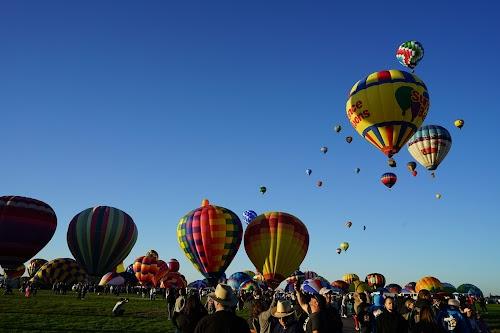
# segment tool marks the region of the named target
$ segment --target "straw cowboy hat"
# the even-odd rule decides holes
[[[209,294],[208,297],[221,304],[224,306],[231,307],[237,304],[237,300],[233,293],[232,289],[229,285],[223,284],[218,284],[215,290],[215,292]]]
[[[294,314],[294,311],[291,305],[291,302],[287,300],[283,301],[278,301],[277,306],[275,307],[271,310],[271,314],[273,317],[280,318],[286,317]]]

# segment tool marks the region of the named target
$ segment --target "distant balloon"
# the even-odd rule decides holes
[[[415,68],[424,55],[424,49],[421,43],[415,40],[411,40],[403,43],[398,48],[396,52],[396,57],[402,65],[411,69]]]
[[[328,152],[328,148],[325,146],[324,146],[320,148],[320,151],[324,154],[326,154]]]
[[[388,160],[388,164],[389,166],[395,168],[393,167],[397,167],[397,163],[396,162],[393,158],[389,158]]]
[[[408,142],[408,150],[414,159],[427,169],[430,170],[436,170],[437,168],[447,155],[452,145],[452,139],[450,134],[444,127],[436,125],[427,125],[419,128],[416,133],[412,136]]]
[[[323,183],[322,181],[317,181],[317,187],[322,187]]]
[[[339,133],[341,131],[342,127],[340,125],[336,125],[334,128],[335,132]]]
[[[180,267],[180,265],[177,259],[171,258],[168,263],[168,267],[170,272],[178,272]]]
[[[436,199],[441,199],[442,195],[438,193],[435,195]]]
[[[178,272],[169,272],[164,276],[160,282],[160,288],[166,288],[164,289],[174,288],[178,288],[178,289],[187,287],[187,282],[184,276]]]
[[[146,256],[154,257],[156,259],[160,258],[159,257],[158,253],[156,252],[158,251],[156,251],[152,249],[153,250],[149,250],[146,254]]]
[[[464,125],[464,120],[460,119],[458,119],[454,121],[454,125],[458,128],[461,129]]]
[[[378,273],[370,273],[365,277],[365,281],[368,285],[374,289],[377,289],[385,286],[385,278],[382,274]]]
[[[344,251],[348,251],[347,250],[349,247],[349,243],[347,242],[342,242],[339,247]]]
[[[411,172],[412,172],[416,169],[417,165],[416,162],[411,161],[407,163],[407,169]]]
[[[366,226],[363,226],[363,230],[366,230]]]
[[[267,190],[268,189],[264,186],[260,186],[259,191],[263,194],[265,194]]]
[[[16,268],[27,261],[38,253],[51,239],[57,227],[57,218],[55,213],[49,205],[39,200],[18,196],[2,196],[0,199],[0,265],[4,268]]]
[[[351,221],[347,221],[345,224],[345,225],[347,228],[351,228],[352,224],[352,222]]]
[[[247,274],[242,272],[236,272],[229,276],[226,283],[230,286],[235,290],[239,290],[240,285],[244,282],[248,281],[253,279]]]
[[[246,224],[249,224],[253,219],[257,217],[258,214],[255,211],[251,210],[245,210],[243,214],[243,219]]]
[[[343,249],[337,248],[336,251],[337,254],[340,254],[342,250]]]
[[[347,143],[351,143],[353,139],[351,136],[347,136],[345,139]]]
[[[401,286],[397,284],[392,283],[385,286],[385,287],[390,293],[399,294],[401,292],[402,288]]]
[[[380,180],[386,187],[391,188],[393,187],[397,180],[397,176],[393,173],[386,173],[382,175]]]
[[[360,174],[358,173],[362,170],[360,168],[356,168],[355,170],[356,174]]]
[[[309,175],[307,176],[311,175],[312,171],[311,169],[306,169],[305,173],[306,171],[306,175]]]

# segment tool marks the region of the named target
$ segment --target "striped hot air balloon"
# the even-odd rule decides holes
[[[126,258],[135,244],[138,234],[137,228],[131,217],[126,213],[116,208],[105,206],[98,206],[93,208],[89,208],[79,213],[72,219],[68,228],[67,237],[67,242],[70,250],[77,262],[84,267],[91,276],[99,277],[112,270]]]
[[[393,173],[386,173],[381,176],[381,181],[386,187],[391,188],[393,187],[397,180],[397,176]]]
[[[0,199],[0,265],[4,268],[16,268],[27,261],[38,253],[51,239],[57,227],[57,218],[55,213],[49,205],[39,200],[18,196],[2,196]]]
[[[262,273],[267,284],[274,289],[287,277],[300,266],[307,252],[309,243],[309,235],[306,226],[296,217],[290,214],[282,212],[267,212],[255,218],[248,226],[245,232],[244,239],[245,249],[248,256],[258,271]]]
[[[417,66],[418,62],[423,58],[424,54],[424,50],[423,46],[420,42],[413,40],[407,41],[401,44],[398,48],[396,52],[396,57],[401,64],[406,67],[413,69]]]
[[[370,273],[365,277],[365,281],[372,289],[376,289],[381,288],[385,286],[385,278],[382,274],[378,273]]]
[[[440,291],[442,287],[441,282],[436,278],[431,276],[427,276],[422,278],[416,283],[415,290],[417,293],[421,290],[424,289],[429,291],[430,292],[436,292]]]
[[[414,159],[427,169],[432,171],[437,169],[437,168],[447,155],[451,148],[452,144],[452,139],[450,133],[444,127],[437,125],[427,125],[419,128],[417,132],[412,136],[408,142],[408,150]]]
[[[143,256],[136,258],[133,264],[133,269],[135,276],[139,283],[145,286],[156,286],[157,282],[156,277],[160,269],[158,265],[158,261],[155,256]]]
[[[214,286],[230,264],[237,252],[241,243],[243,231],[241,222],[237,215],[229,209],[209,204],[208,200],[203,200],[202,207],[196,209],[190,212],[181,218],[177,227],[177,234],[178,242],[188,259],[192,262],[196,269],[206,277],[210,284]]]
[[[42,266],[31,280],[31,281],[47,285],[51,285],[56,282],[74,283],[79,282],[85,281],[87,278],[87,274],[85,270],[74,260],[70,258],[60,258],[52,260],[46,263]]]
[[[43,259],[36,258],[31,260],[30,261],[28,265],[28,276],[31,278],[35,275],[38,270],[43,266],[43,264],[47,263],[47,260]]]
[[[113,272],[107,272],[101,279],[99,283],[99,286],[103,286],[107,285],[118,286],[123,285],[125,282],[125,278],[120,275],[119,273]]]

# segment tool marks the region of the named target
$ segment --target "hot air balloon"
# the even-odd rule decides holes
[[[450,133],[443,127],[436,125],[427,125],[421,127],[410,139],[408,143],[408,150],[412,156],[417,161],[428,170],[436,170],[439,165],[445,158],[451,148],[452,140]]]
[[[353,139],[351,136],[347,136],[345,139],[347,143],[351,143]]]
[[[33,282],[39,283],[50,286],[57,282],[64,282],[69,284],[74,283],[85,281],[87,278],[87,274],[85,270],[74,260],[70,258],[59,258],[53,260],[46,263],[42,266],[31,280]]]
[[[397,167],[397,163],[396,162],[393,158],[389,158],[388,161],[388,165],[393,168],[396,167]]]
[[[458,128],[461,129],[464,125],[464,120],[460,119],[458,119],[454,121],[454,125]]]
[[[342,250],[343,249],[337,248],[336,251],[337,254],[340,254]]]
[[[207,200],[205,205],[190,212],[180,219],[177,229],[177,236],[180,247],[184,252],[188,259],[192,262],[196,269],[206,277],[212,286],[215,286],[222,275],[233,259],[239,248],[242,238],[242,226],[238,216],[228,209],[221,207],[210,205]],[[252,224],[253,220],[247,228]]]
[[[157,276],[159,270],[158,263],[157,259],[153,256],[142,256],[135,259],[133,266],[135,276],[139,283],[145,286],[156,286],[157,281],[155,280],[156,274]]]
[[[311,169],[306,169],[305,173],[307,174],[305,175],[309,175],[307,176],[311,175],[312,171]]]
[[[122,277],[119,273],[113,272],[108,272],[102,277],[99,283],[99,286],[111,285],[114,286],[120,286],[124,284],[126,279]]]
[[[238,289],[238,290],[243,291],[248,293],[253,291],[256,290],[260,289],[258,284],[254,281],[251,279],[243,282],[242,282]]]
[[[293,284],[297,282],[298,280],[301,284],[305,278],[305,276],[304,273],[299,270],[295,270],[286,280],[288,284]]]
[[[355,281],[359,280],[359,278],[356,274],[352,273],[348,273],[343,275],[342,280],[349,284],[351,284]]]
[[[363,226],[363,230],[366,230],[366,226]]]
[[[435,195],[436,199],[441,199],[442,195],[438,193]]]
[[[404,289],[406,289],[414,293],[415,292],[416,282],[410,282],[405,285]]]
[[[342,244],[341,242],[339,246],[343,251],[347,251],[347,250],[349,247],[349,243],[347,242],[342,242]]]
[[[472,284],[467,283],[465,284],[459,285],[456,289],[456,290],[458,293],[467,294],[479,297],[483,297],[483,292],[476,286]]]
[[[178,272],[180,268],[180,265],[177,259],[171,258],[168,263],[168,267],[170,272]]]
[[[355,171],[357,175],[361,170],[360,168],[356,168]]]
[[[396,57],[401,64],[406,67],[413,69],[417,66],[418,62],[423,58],[424,54],[424,49],[421,43],[413,40],[405,42],[399,46],[396,52]]]
[[[244,239],[245,250],[248,256],[259,272],[261,272],[269,286],[274,289],[301,264],[307,252],[309,243],[309,235],[306,226],[297,218],[290,214],[282,212],[269,212],[260,215],[249,224],[245,232]]]
[[[95,277],[101,276],[112,270],[127,257],[136,241],[138,233],[137,228],[131,217],[126,213],[116,208],[105,206],[98,206],[93,208],[89,208],[76,215],[70,222],[67,233],[67,241],[69,249],[76,260],[81,266],[85,268],[88,274]]]
[[[367,283],[359,280],[356,280],[352,282],[349,287],[349,292],[354,292],[361,293],[366,291],[370,291],[371,288],[369,287]]]
[[[378,273],[370,273],[365,277],[365,281],[372,289],[376,289],[381,288],[385,286],[385,278],[382,274]]]
[[[318,182],[317,180],[317,187],[322,187],[323,183],[320,179]]]
[[[243,218],[246,224],[249,224],[256,216],[257,218],[257,213],[255,211],[251,210],[245,210],[243,214]]]
[[[441,290],[441,283],[437,278],[429,276],[421,278],[416,284],[415,289],[415,291],[418,293],[420,290],[425,289],[433,293]]]
[[[20,265],[14,268],[4,268],[4,272],[7,278],[9,279],[13,279],[20,278],[24,273],[26,269],[25,265],[23,264]]]
[[[339,289],[344,292],[347,292],[349,288],[349,283],[346,282],[342,280],[336,280],[331,283],[331,286]]]
[[[415,175],[416,177],[417,173],[415,170],[417,166],[415,162],[411,161],[407,163],[407,169],[411,172],[414,177]]]
[[[39,200],[18,196],[2,196],[0,199],[0,265],[4,268],[16,268],[27,261],[38,253],[51,239],[56,229],[57,223],[57,218],[52,208],[47,204]]]
[[[167,289],[172,288],[186,288],[187,286],[187,282],[184,276],[181,274],[177,272],[169,272],[161,281],[160,283],[160,287],[163,288]]]
[[[352,222],[351,221],[347,221],[345,224],[345,225],[347,228],[351,228],[352,224]]]
[[[237,272],[229,276],[229,278],[227,280],[227,284],[233,288],[234,290],[238,290],[241,284],[246,281],[251,280],[253,279],[248,275],[242,272]]]
[[[121,273],[125,272],[125,267],[123,262],[121,262],[113,271],[117,273]]]
[[[356,83],[352,88],[346,106],[347,116],[351,124],[361,136],[389,157],[396,154],[421,125],[427,114],[429,106],[429,96],[426,86],[416,75],[396,70],[389,70],[370,74],[364,79]]]
[[[443,292],[453,293],[457,291],[457,290],[452,284],[444,282],[442,282],[441,284]]]
[[[319,291],[324,287],[326,287],[324,282],[320,279],[316,278],[310,278],[312,279],[307,279],[302,283],[301,288],[302,291],[309,294],[319,294]],[[328,282],[327,285],[329,285]]]
[[[242,272],[248,275],[253,279],[253,278],[255,275],[255,273],[253,271],[249,270],[246,270],[242,271]]]
[[[397,284],[392,283],[390,284],[389,284],[385,287],[390,293],[399,294],[401,292],[402,288],[401,286]]]
[[[304,274],[304,280],[306,280],[316,278],[318,277],[318,274],[316,272],[312,271],[305,271]]]
[[[326,154],[328,152],[328,148],[325,146],[324,146],[320,148],[320,151],[324,154]]]
[[[380,180],[386,187],[391,188],[393,187],[397,180],[397,176],[393,173],[386,173],[382,175]]]
[[[39,259],[37,258],[30,260],[30,261],[28,265],[28,276],[31,278],[35,275],[38,270],[43,266],[43,264],[47,263],[47,260],[43,259]]]
[[[158,269],[156,274],[154,275],[153,280],[153,284],[154,286],[158,286],[163,277],[170,272],[169,265],[170,267],[170,261],[168,265],[165,261],[161,260],[157,260],[157,264],[156,264]]]
[[[150,250],[146,253],[146,256],[152,257],[158,260],[159,258],[158,252],[155,250],[152,249]]]
[[[339,133],[341,131],[342,127],[340,125],[336,125],[334,128],[335,132]]]
[[[263,194],[265,194],[267,192],[267,188],[264,186],[260,186],[259,191]]]
[[[187,288],[200,289],[208,288],[209,286],[207,280],[203,279],[204,280],[196,280],[192,282],[187,285]]]

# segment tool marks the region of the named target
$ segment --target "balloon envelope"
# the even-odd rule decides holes
[[[238,290],[241,284],[244,282],[252,279],[248,274],[241,272],[237,272],[233,274],[228,278],[226,283],[234,289],[234,290]]]
[[[386,173],[382,175],[380,181],[381,179],[382,184],[389,188],[392,188],[397,181],[397,176],[393,173]]]
[[[368,285],[374,289],[377,289],[385,286],[385,278],[382,274],[378,273],[370,273],[365,277],[365,281]]]
[[[35,258],[37,259],[31,259],[28,265],[28,276],[31,278],[35,275],[38,270],[46,263],[47,263],[47,260],[43,259]]]
[[[347,251],[347,250],[349,247],[349,243],[347,242],[342,242],[341,244],[340,242],[339,248],[343,250],[343,251]]]
[[[52,260],[46,263],[42,266],[31,280],[35,282],[44,284],[49,286],[56,282],[75,283],[85,281],[87,278],[87,274],[83,267],[82,267],[74,260],[70,258],[60,258]]]
[[[241,243],[243,230],[242,225],[237,215],[228,209],[221,207],[210,205],[207,200],[205,205],[190,212],[180,219],[177,229],[177,234],[178,242],[188,259],[192,262],[196,269],[208,279],[211,285],[215,286],[220,277],[225,271],[233,259],[237,252]]]
[[[51,239],[57,227],[57,218],[55,213],[49,205],[39,200],[18,196],[2,196],[0,199],[0,265],[4,268],[16,268],[27,261],[38,253]]]
[[[243,214],[243,218],[246,224],[249,224],[256,216],[257,218],[257,213],[255,211],[251,210],[245,210]]]
[[[103,286],[107,285],[118,286],[122,285],[125,283],[125,279],[118,273],[114,272],[107,272],[101,279],[99,283],[99,286]]]
[[[444,127],[436,125],[427,125],[421,127],[410,139],[408,143],[408,150],[414,159],[427,169],[430,170],[436,170],[437,168],[444,159],[450,150],[452,145],[452,139],[450,134]]]
[[[418,62],[423,58],[424,54],[424,50],[423,46],[420,42],[413,40],[407,41],[401,44],[398,48],[396,52],[396,57],[401,64],[406,67],[413,69],[417,66]]]
[[[404,71],[394,70],[390,70],[372,73],[362,80],[358,81],[351,89],[346,105],[346,113],[351,124],[360,135],[382,152],[389,157],[396,154],[421,125],[427,114],[429,107],[429,96],[426,86],[423,81],[413,74]]]
[[[442,286],[441,287],[441,282],[436,278],[431,276],[427,276],[422,278],[416,283],[415,290],[417,293],[421,290],[423,289],[427,290],[432,293],[436,292],[441,290]]]
[[[119,209],[107,206],[98,206],[93,208],[89,208],[76,215],[71,221],[68,228],[67,237],[67,243],[72,254],[78,263],[85,268],[88,274],[92,276],[101,276],[112,270],[128,256],[136,241],[138,234],[137,228],[131,217],[126,213]]]
[[[180,266],[179,261],[173,258],[169,260],[168,265],[169,271],[174,272],[180,271],[179,270]]]
[[[12,279],[20,278],[24,273],[26,269],[25,265],[23,263],[15,268],[4,268],[4,272],[7,278]]]
[[[269,212],[260,215],[249,224],[245,232],[244,239],[245,250],[248,256],[258,271],[262,273],[266,282],[274,289],[301,264],[307,252],[309,244],[309,235],[306,226],[296,217],[290,214],[282,212]]]
[[[457,128],[461,129],[464,125],[464,120],[460,119],[456,119],[458,120],[455,120],[454,124]]]
[[[349,284],[351,284],[355,281],[359,280],[359,278],[356,274],[352,273],[347,273],[343,275],[342,280]]]

